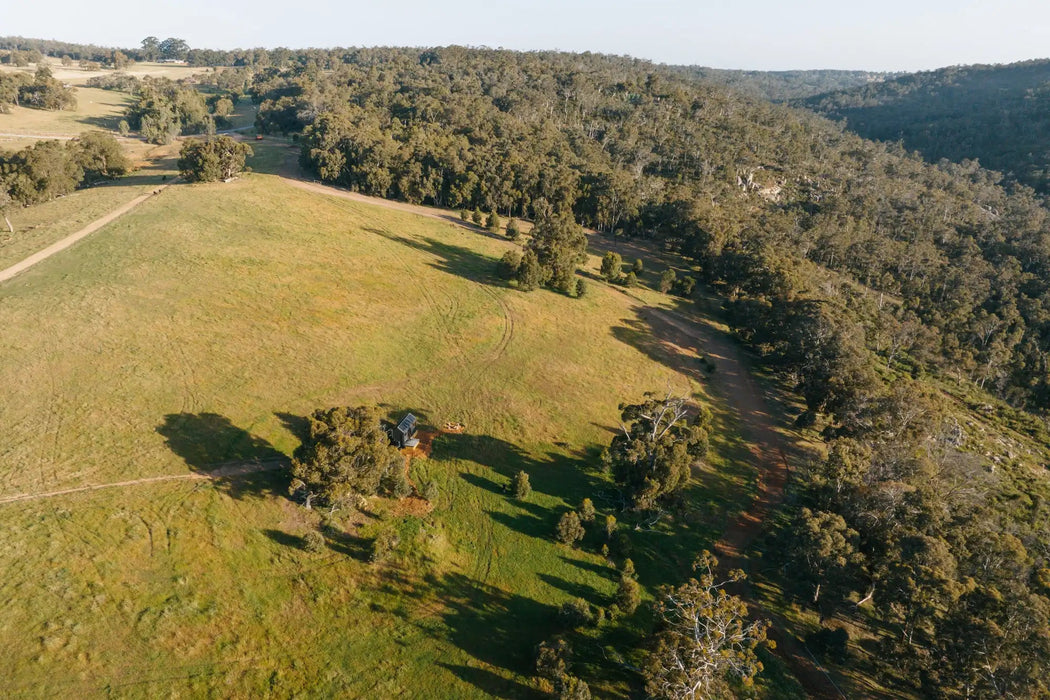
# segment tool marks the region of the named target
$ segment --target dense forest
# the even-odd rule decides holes
[[[982,166],[1003,172],[1008,180],[1020,182],[1044,194],[1050,191],[1050,60],[1035,60],[1007,65],[982,65],[960,66],[900,76],[890,80],[848,88],[803,100],[798,103],[835,119],[845,119],[850,129],[868,138],[891,141],[900,140],[907,149],[919,150],[931,162],[944,158],[952,161],[979,160]]]
[[[727,86],[748,96],[779,102],[803,99],[836,91],[860,87],[889,78],[896,74],[880,72],[847,70],[807,70],[763,71],[722,69],[694,66],[673,66],[668,69],[684,77]]]

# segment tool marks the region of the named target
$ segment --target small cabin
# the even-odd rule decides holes
[[[414,438],[417,425],[417,418],[409,412],[390,433],[391,440],[393,444],[400,448],[409,448],[417,446],[420,440]]]

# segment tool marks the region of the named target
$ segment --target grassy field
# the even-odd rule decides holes
[[[490,276],[496,259],[512,244],[456,225],[296,190],[271,176],[255,174],[229,184],[172,187],[81,243],[0,286],[0,496],[206,470],[224,462],[291,454],[303,417],[316,407],[379,401],[394,416],[410,409],[431,425],[462,420],[466,434],[438,436],[430,459],[413,462],[413,478],[439,484],[438,509],[430,514],[378,500],[365,512],[334,523],[324,554],[306,553],[302,538],[320,518],[286,499],[287,476],[277,473],[217,481],[155,483],[0,505],[0,594],[7,603],[0,624],[0,689],[7,695],[109,694],[114,696],[295,694],[432,697],[533,696],[531,649],[558,629],[555,606],[577,597],[608,605],[616,573],[599,553],[597,532],[574,551],[549,539],[559,514],[589,495],[602,510],[609,485],[597,469],[596,451],[610,439],[619,403],[668,386],[703,397],[700,373],[641,333],[639,315],[646,305],[667,305],[667,298],[643,289],[630,296],[595,281],[584,299],[508,290]],[[729,411],[715,404],[716,428],[709,468],[690,494],[691,507],[651,529],[628,533],[631,551],[646,589],[685,578],[694,553],[711,544],[750,497],[754,476]],[[591,630],[579,650],[579,671],[600,695],[624,696],[632,676],[608,660],[638,641],[631,621]],[[387,526],[401,531],[404,553],[379,568],[364,561],[368,538]],[[509,499],[501,488],[522,467],[531,474],[535,495],[525,504]]]

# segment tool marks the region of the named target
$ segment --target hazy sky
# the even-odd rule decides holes
[[[0,0],[0,35],[18,35],[115,46],[137,46],[146,35],[183,37],[194,48],[409,45],[428,46],[453,44],[528,49],[555,49],[625,54],[661,62],[747,69],[838,68],[882,70],[920,70],[956,64],[1005,62],[1050,56],[1050,3],[1046,0],[886,0],[860,3],[849,0],[692,0],[535,0],[403,0],[399,2],[230,0],[110,0],[96,4],[67,0]]]

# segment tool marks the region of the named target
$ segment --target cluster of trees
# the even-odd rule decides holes
[[[164,78],[147,78],[139,83],[135,101],[127,110],[125,118],[130,128],[140,132],[148,142],[162,144],[171,143],[178,135],[214,134],[216,128],[215,109],[219,107],[217,100],[213,100],[211,106],[205,95],[197,90]],[[232,111],[232,101],[226,98],[230,105],[223,104],[221,109]]]
[[[358,497],[366,497],[382,492],[400,496],[407,495],[409,489],[405,473],[405,458],[391,443],[377,407],[364,405],[356,407],[337,407],[315,410],[308,419],[308,435],[293,455],[291,492],[299,497],[309,509],[316,501],[334,510]]]
[[[893,73],[850,70],[817,69],[813,70],[761,71],[729,69],[719,69],[695,66],[676,66],[671,69],[682,76],[726,86],[742,94],[775,102],[800,100],[841,90],[848,90],[895,77]]]
[[[24,206],[50,200],[98,180],[122,175],[128,171],[129,163],[116,139],[111,135],[100,132],[88,132],[77,139],[66,142],[54,141],[42,141],[12,154],[0,154],[0,203],[16,204]],[[0,204],[0,209],[7,205]]]
[[[177,165],[182,177],[191,182],[225,181],[234,177],[244,170],[245,160],[254,154],[250,145],[238,141],[228,135],[220,135],[213,138],[188,140],[182,147]]]
[[[504,279],[516,281],[519,289],[529,291],[539,287],[546,287],[567,294],[583,295],[584,281],[576,276],[579,267],[586,259],[586,236],[569,211],[556,211],[544,203],[539,201],[537,219],[531,233],[531,238],[523,253],[509,250],[497,264],[497,274]]]
[[[0,113],[5,112],[10,105],[49,110],[75,110],[77,106],[75,88],[67,87],[55,78],[47,66],[41,65],[32,76],[20,72],[0,73]]]
[[[797,271],[798,285],[815,301],[843,305],[838,282],[828,289],[822,267],[864,287],[902,300],[874,311],[865,344],[925,370],[939,369],[983,387],[1018,406],[1037,411],[1050,409],[1050,248],[1046,209],[1030,191],[1005,192],[994,175],[972,163],[931,166],[895,146],[868,142],[813,114],[765,103],[631,59],[546,53],[520,54],[453,47],[428,51],[385,49],[356,51],[329,73],[310,67],[260,71],[252,85],[253,97],[260,103],[259,128],[301,134],[303,164],[323,178],[370,194],[533,218],[541,201],[598,230],[654,239],[694,260],[704,280],[728,290],[763,284],[770,261]]]
[[[641,404],[621,404],[621,431],[612,439],[610,447],[602,453],[603,462],[623,491],[626,506],[638,510],[653,509],[661,499],[666,499],[682,489],[689,481],[692,468],[706,453],[708,442],[708,432],[706,427],[710,420],[709,412],[690,403],[687,399],[673,396],[669,391],[664,398],[648,392]]]
[[[928,160],[936,161],[942,158],[957,162],[979,159],[983,166],[1003,172],[1011,180],[1020,182],[1044,194],[1050,193],[1050,60],[1037,60],[1004,65],[955,66],[932,71],[903,75],[890,80],[840,89],[829,94],[812,96],[798,103],[835,119],[845,119],[852,130],[867,138],[903,142],[905,147],[920,151]]]
[[[883,673],[894,682],[907,682],[927,697],[1036,697],[1049,693],[1050,663],[1050,535],[1046,489],[1012,481],[1010,474],[992,471],[979,456],[961,450],[965,435],[957,420],[944,410],[943,398],[917,384],[902,382],[872,401],[866,427],[830,441],[828,457],[801,471],[796,484],[800,507],[782,536],[785,565],[800,597],[826,617],[865,608],[889,634],[882,643]]]

